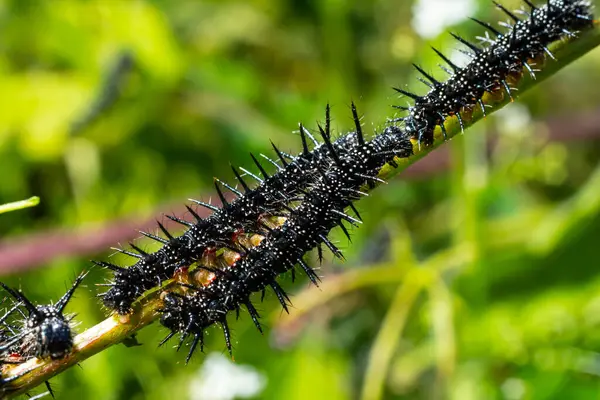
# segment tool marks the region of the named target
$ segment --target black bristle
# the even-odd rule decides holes
[[[250,188],[243,179],[242,177],[237,170],[233,165],[230,165],[233,172],[236,178],[243,188],[246,193],[250,191],[251,190]]]
[[[284,167],[287,167],[289,165],[280,151],[271,140],[272,149],[273,148],[277,155],[280,161]]]
[[[262,175],[265,179],[269,179],[270,177],[268,173],[265,170],[260,163],[252,153],[250,153],[250,155],[254,163],[257,167]]]
[[[124,254],[133,258],[141,259],[143,256],[124,249],[113,247],[112,248],[112,249],[120,253]],[[130,242],[130,246],[134,247],[132,245]]]
[[[482,50],[478,47],[468,41],[460,36],[451,32],[450,31],[450,35],[456,39],[456,40],[470,48],[473,51],[477,54],[481,53]]]
[[[431,47],[434,52],[447,64],[448,64],[456,74],[458,72],[462,69],[456,65],[452,62],[441,52],[435,48],[433,47]]]
[[[502,5],[495,1],[492,2],[496,5],[497,9],[498,8],[502,11],[508,16],[516,23],[520,22],[520,19],[515,15],[507,9]]]
[[[319,125],[318,127],[321,135],[326,145],[330,152],[330,155],[334,160],[337,165],[340,165],[341,163],[340,159],[332,143],[329,135],[326,130],[322,130],[324,129]]]
[[[344,260],[344,257],[341,251],[324,235],[320,235],[318,236],[322,243],[324,243],[334,255],[335,256],[340,259]]]
[[[139,233],[146,237],[147,237],[156,241],[160,243],[164,244],[168,243],[168,240],[165,239],[153,234],[143,231],[139,231]]]
[[[254,324],[261,334],[263,334],[263,331],[260,322],[259,323],[260,316],[253,304],[252,304],[250,300],[248,300],[244,303],[249,313]]]
[[[414,68],[420,73],[435,86],[439,86],[442,84],[434,78],[429,74],[427,73],[420,67],[416,64],[413,63]]]
[[[478,24],[491,32],[498,37],[503,35],[502,34],[502,33],[495,28],[490,24],[488,23],[472,17],[470,19]]]
[[[351,105],[352,115],[355,126],[355,129],[359,145],[362,146],[365,144],[360,118],[359,118],[356,106],[354,102],[352,102]]]
[[[196,204],[215,212],[220,210],[220,208],[202,201],[197,200],[193,199],[187,199],[190,201]]]
[[[166,228],[161,222],[157,221],[159,228],[168,239],[170,240],[174,239],[174,238]]]
[[[197,222],[201,222],[202,220],[202,218],[190,207],[186,205],[187,206],[185,206],[188,212],[195,218]]]
[[[233,357],[233,353],[232,348],[230,331],[228,325],[227,321],[224,317],[220,322],[222,329],[223,329],[224,337],[227,349],[231,357]]]
[[[263,180],[255,174],[251,172],[244,168],[240,167],[240,168],[243,172],[251,177],[257,181],[257,182],[262,183],[263,183]]]
[[[124,270],[126,268],[123,268],[115,264],[103,261],[101,261],[91,260],[92,263],[100,267],[111,270],[116,272],[120,272]]]
[[[411,98],[414,100],[416,100],[420,99],[420,96],[417,95],[399,88],[394,87],[394,88],[392,89],[401,94]]]
[[[219,181],[217,180],[215,180],[214,185],[217,192],[217,194],[221,202],[224,207],[228,206],[229,204],[224,195],[219,185]]]
[[[244,194],[232,186],[224,182],[217,178],[214,178],[215,182],[219,183],[221,185],[233,193],[238,196],[242,196]]]
[[[134,244],[130,242],[129,244],[131,248],[137,252],[143,257],[148,255],[148,253],[139,247]],[[161,238],[159,238],[157,237],[159,241],[160,241]],[[142,231],[141,233],[143,233]],[[153,234],[152,236],[154,236]]]
[[[269,283],[285,312],[289,314],[288,303],[289,302],[290,302],[289,298],[285,292],[277,282],[273,280]]]
[[[278,171],[282,171],[283,169],[276,161],[265,155],[261,153],[260,155],[266,160],[274,166]]]
[[[302,123],[300,123],[299,126],[299,130],[301,138],[302,144],[303,153],[305,156],[310,154],[310,149],[309,149],[307,140],[306,135],[306,131],[304,128]]]

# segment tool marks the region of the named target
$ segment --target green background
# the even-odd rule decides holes
[[[334,232],[349,261],[342,263],[327,258],[319,273],[324,276],[323,289],[310,288],[304,278],[292,285],[289,275],[281,280],[294,295],[290,317],[283,315],[271,294],[259,307],[268,329],[262,337],[245,315],[236,323],[231,317],[236,364],[259,372],[267,384],[257,397],[275,399],[375,399],[380,398],[519,399],[586,398],[599,397],[600,355],[600,183],[598,114],[600,110],[600,51],[594,51],[425,159],[421,163],[437,164],[431,172],[402,174],[358,204],[366,223],[354,233],[352,244]],[[351,128],[349,101],[356,100],[367,132],[378,128],[396,112],[389,105],[406,103],[390,89],[394,85],[425,93],[410,63],[416,62],[443,78],[430,43],[450,54],[458,47],[446,33],[422,39],[410,23],[416,19],[412,0],[383,0],[359,2],[337,0],[175,1],[60,1],[0,0],[0,203],[40,195],[40,206],[0,216],[0,253],[36,234],[43,238],[58,229],[78,241],[78,232],[92,232],[106,225],[161,217],[160,212],[179,209],[189,196],[206,200],[212,193],[213,175],[233,182],[228,162],[249,167],[249,152],[271,154],[269,139],[288,152],[299,151],[299,139],[293,132],[300,120],[313,129],[323,117],[325,103],[330,102],[337,132]],[[114,399],[198,398],[204,360],[215,358],[198,353],[186,367],[183,352],[155,346],[167,332],[156,324],[139,333],[140,347],[114,346],[51,380],[59,398]],[[1,273],[5,282],[20,287],[36,302],[57,299],[80,270],[91,268],[89,258],[106,259],[112,252],[106,247]],[[108,273],[94,269],[68,309],[77,314],[79,332],[107,316],[95,297]],[[503,18],[490,2],[481,0],[451,29],[469,39],[483,33],[467,16],[493,21]],[[220,329],[211,330],[205,351],[227,357]],[[232,388],[241,382],[223,373],[207,385]],[[111,242],[116,245],[138,235],[129,227]],[[30,248],[32,254],[48,251],[41,246]],[[440,12],[432,4],[426,13]],[[459,8],[448,13],[463,16]]]

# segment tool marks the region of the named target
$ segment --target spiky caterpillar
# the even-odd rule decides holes
[[[140,326],[133,327],[125,331],[119,331],[125,324],[119,323],[120,319],[111,318],[99,325],[109,322],[116,324],[114,329],[108,331],[104,331],[99,341],[97,337],[79,344],[79,348],[98,351],[103,349],[108,345],[113,344],[121,340],[133,330],[137,330]],[[40,365],[44,365],[44,371],[36,372],[37,377],[45,379],[58,372],[65,366],[69,366],[88,357],[84,352],[75,352],[73,356],[63,362],[51,362],[47,360]],[[145,325],[156,318],[154,312],[160,303],[156,300],[156,296],[153,295],[146,298],[147,304],[140,307],[139,314],[136,309],[136,316],[140,315]],[[25,380],[22,382],[17,382],[14,388],[5,387],[5,391],[11,390],[11,393],[22,392],[33,385],[27,383],[21,385]],[[30,362],[10,371],[6,379],[12,379],[13,374],[21,373],[26,368],[30,368],[34,363]],[[562,46],[562,50],[566,50],[566,53],[570,53],[571,49],[566,49],[567,46]],[[585,44],[587,40],[582,38],[581,43]],[[387,174],[390,169],[386,169],[382,174]],[[427,148],[422,154],[429,152]],[[94,328],[88,331],[93,331],[98,332]],[[562,63],[561,67],[569,62]],[[592,44],[590,41],[588,51]],[[32,362],[38,363],[37,359]],[[410,164],[412,160],[405,163]],[[521,87],[526,88],[527,84]],[[594,36],[598,33],[594,31]],[[150,311],[150,313],[145,312]]]
[[[105,261],[95,263],[114,272],[113,280],[108,284],[111,288],[102,295],[104,305],[120,314],[130,313],[132,303],[146,291],[160,285],[165,280],[172,279],[178,269],[187,267],[201,262],[219,249],[231,249],[238,252],[245,252],[246,246],[238,240],[240,232],[248,232],[263,236],[268,234],[275,226],[268,223],[268,217],[279,216],[287,204],[295,199],[301,191],[311,183],[317,170],[330,162],[331,151],[344,152],[347,147],[347,138],[343,137],[333,142],[328,138],[321,144],[300,124],[303,152],[294,158],[286,155],[273,145],[281,165],[266,157],[278,170],[270,176],[257,159],[251,155],[264,180],[246,170],[241,169],[260,183],[254,188],[250,188],[236,168],[232,167],[234,174],[242,186],[244,193],[220,181],[215,181],[215,188],[224,207],[220,208],[200,201],[192,200],[197,204],[214,211],[209,217],[202,219],[192,208],[186,207],[195,219],[194,223],[172,216],[166,217],[187,227],[187,231],[180,236],[174,237],[161,223],[157,223],[166,238],[162,238],[153,234],[143,232],[141,233],[161,243],[162,247],[154,253],[149,253],[132,244],[132,248],[135,252],[124,250],[118,250],[139,260],[134,265],[124,268]],[[238,198],[231,203],[227,201],[221,189],[221,184],[236,194]],[[304,269],[314,283],[318,278],[311,269]],[[314,142],[315,148],[309,151],[308,140]],[[360,124],[354,105],[355,120]]]
[[[426,96],[418,96],[400,89],[396,91],[415,99],[415,106],[403,108],[409,111],[408,117],[395,119],[392,123],[403,121],[403,130],[392,124],[380,136],[376,136],[369,145],[388,138],[391,131],[395,134],[395,148],[383,151],[393,157],[383,160],[369,152],[357,153],[357,139],[345,141],[351,147],[342,155],[333,153],[328,168],[319,169],[319,177],[305,192],[299,207],[289,209],[288,219],[281,228],[245,254],[238,262],[221,270],[210,270],[216,278],[201,286],[185,285],[188,290],[185,294],[170,292],[164,294],[164,305],[161,323],[171,331],[162,344],[179,332],[180,336],[179,348],[190,335],[192,339],[187,361],[192,355],[199,343],[202,348],[204,330],[215,323],[223,328],[227,348],[231,353],[231,342],[227,319],[228,312],[235,310],[237,314],[245,306],[257,328],[261,330],[258,314],[250,299],[250,295],[271,286],[286,311],[288,297],[276,281],[276,277],[298,264],[303,265],[302,255],[324,242],[336,256],[342,254],[327,238],[327,232],[344,221],[356,222],[343,211],[356,199],[349,191],[356,193],[362,185],[376,178],[377,169],[368,169],[376,165],[381,166],[387,162],[394,163],[393,156],[406,157],[410,154],[408,136],[428,145],[433,143],[435,127],[439,125],[445,138],[446,134],[444,124],[447,118],[456,116],[461,128],[465,128],[461,114],[468,115],[478,106],[485,116],[484,94],[504,91],[512,98],[509,80],[518,79],[525,68],[534,77],[533,63],[546,55],[554,57],[547,46],[558,39],[574,36],[575,32],[592,25],[591,6],[586,0],[551,0],[539,9],[527,0],[531,12],[522,11],[530,18],[522,21],[502,6],[497,5],[514,20],[514,25],[506,25],[510,30],[504,35],[487,23],[474,20],[497,35],[484,50],[455,35],[456,39],[470,48],[473,60],[463,68],[458,67],[439,51],[435,50],[452,68],[451,77],[444,83],[439,82],[420,68],[415,66],[430,82],[431,91]],[[357,173],[363,166],[368,170]],[[360,138],[351,133],[346,136]]]
[[[433,143],[435,126],[440,126],[445,139],[446,135],[444,124],[447,118],[455,116],[464,130],[464,124],[460,113],[469,112],[478,107],[485,117],[485,105],[482,98],[486,92],[491,93],[502,89],[512,100],[512,95],[509,78],[520,76],[524,69],[535,79],[534,67],[537,61],[546,57],[555,58],[547,46],[560,39],[574,37],[578,31],[592,26],[591,2],[584,0],[548,0],[544,6],[537,7],[528,0],[524,0],[530,11],[519,10],[529,18],[521,20],[514,14],[498,3],[494,3],[512,20],[512,24],[502,23],[508,30],[504,34],[490,24],[471,18],[496,36],[495,40],[484,38],[488,43],[487,47],[482,48],[452,33],[458,41],[468,47],[466,53],[473,59],[464,67],[459,67],[434,48],[435,52],[450,66],[451,70],[444,69],[452,76],[444,82],[439,82],[417,65],[414,66],[427,80],[420,80],[432,89],[425,95],[421,96],[396,87],[396,91],[415,100],[413,105],[408,107],[400,106],[395,107],[407,111],[409,115],[394,120],[395,122],[403,121],[405,130],[420,142],[428,145]]]
[[[71,350],[73,343],[73,332],[69,324],[70,319],[63,315],[64,310],[79,285],[87,274],[82,272],[76,279],[69,290],[54,304],[40,305],[36,306],[21,292],[13,289],[0,282],[0,286],[6,291],[18,302],[23,305],[28,314],[19,332],[10,340],[5,343],[0,344],[0,353],[16,348],[19,355],[26,359],[33,357],[57,359],[65,357]]]
[[[71,326],[71,318],[64,315],[64,310],[78,287],[87,274],[82,272],[76,279],[72,285],[62,297],[54,304],[35,305],[21,292],[13,289],[0,282],[0,286],[16,300],[15,305],[0,318],[0,324],[3,328],[0,332],[0,364],[17,364],[32,358],[49,358],[53,360],[61,359],[69,355],[73,347],[73,330]],[[21,326],[7,320],[17,311],[23,318]],[[17,375],[8,380],[0,380],[0,387],[18,378],[22,375]],[[48,382],[45,383],[51,395],[52,391]],[[27,314],[22,311],[21,306],[26,310]]]
[[[186,286],[192,290],[187,294],[167,293],[164,297],[164,305],[161,323],[171,331],[163,343],[177,333],[181,334],[179,347],[189,335],[193,338],[187,358],[188,361],[199,343],[202,348],[205,329],[214,324],[220,324],[224,332],[227,348],[231,353],[231,344],[227,318],[230,311],[240,312],[241,306],[245,306],[257,328],[262,331],[259,321],[259,316],[250,298],[252,293],[263,291],[268,285],[272,288],[286,312],[288,297],[276,281],[277,276],[290,270],[297,264],[306,265],[302,258],[305,253],[323,243],[337,256],[341,256],[340,250],[326,238],[330,230],[339,226],[347,233],[342,221],[356,225],[359,221],[347,214],[345,210],[362,196],[360,190],[365,184],[371,184],[378,180],[377,173],[387,163],[395,164],[394,157],[404,158],[412,154],[412,145],[408,137],[400,128],[391,126],[369,141],[365,141],[360,130],[346,135],[348,147],[342,152],[333,152],[330,164],[319,168],[317,179],[310,185],[298,207],[288,209],[287,220],[280,229],[274,232],[232,266],[219,270],[213,270],[216,279],[204,286]]]

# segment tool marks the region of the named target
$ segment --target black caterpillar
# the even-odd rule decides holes
[[[0,286],[16,300],[16,304],[0,318],[0,364],[18,364],[33,358],[48,358],[54,360],[63,358],[70,354],[73,347],[73,338],[74,334],[71,325],[72,318],[63,314],[65,308],[79,285],[87,274],[82,272],[76,279],[69,290],[54,304],[35,305],[21,292],[13,289],[0,282]],[[0,388],[25,374],[21,374],[5,380],[0,378]],[[18,313],[23,317],[20,327],[15,320],[9,321],[13,314]],[[48,382],[46,382],[49,393],[53,394]],[[25,309],[26,313],[22,311],[21,307]]]
[[[118,250],[139,260],[134,265],[124,268],[108,262],[95,263],[114,272],[114,277],[107,292],[100,295],[106,307],[121,314],[130,313],[133,302],[146,291],[161,285],[163,281],[173,278],[176,271],[193,265],[220,248],[228,248],[237,253],[244,253],[248,248],[236,239],[239,232],[267,235],[274,226],[265,223],[265,216],[281,216],[284,206],[295,200],[313,179],[317,168],[321,168],[330,161],[332,151],[343,151],[348,144],[344,136],[332,143],[329,138],[321,146],[301,124],[300,131],[304,152],[293,158],[274,148],[282,166],[267,158],[279,170],[270,177],[255,156],[251,157],[265,180],[245,170],[243,171],[261,183],[251,190],[234,167],[234,173],[243,188],[244,193],[220,181],[214,183],[223,207],[219,208],[200,201],[193,201],[198,205],[206,207],[215,212],[204,220],[189,206],[188,211],[197,220],[193,223],[173,216],[166,217],[187,227],[187,232],[175,238],[161,223],[157,224],[165,237],[143,232],[147,236],[161,243],[163,247],[152,254],[132,244],[132,251]],[[518,77],[525,68],[534,77],[533,63],[544,55],[555,58],[548,48],[549,44],[561,38],[574,36],[577,31],[591,26],[592,20],[589,1],[583,0],[550,0],[542,7],[536,7],[529,0],[525,0],[531,11],[520,10],[529,19],[519,20],[516,15],[497,4],[513,21],[514,25],[504,24],[510,29],[505,35],[489,24],[475,19],[473,20],[496,35],[496,40],[488,39],[489,46],[481,48],[456,35],[457,40],[466,45],[473,60],[463,68],[457,66],[439,51],[433,49],[451,68],[451,77],[443,84],[415,64],[415,68],[427,79],[422,81],[432,88],[428,94],[421,96],[396,88],[399,92],[415,100],[413,107],[394,106],[409,112],[407,116],[394,119],[392,123],[401,122],[408,135],[427,145],[433,143],[435,127],[439,125],[445,139],[446,135],[444,122],[454,115],[463,129],[464,124],[461,112],[466,114],[478,106],[485,116],[485,105],[482,98],[486,92],[493,93],[503,90],[512,98],[512,91],[509,80]],[[221,189],[222,185],[240,197],[232,203],[228,203]],[[308,149],[309,138],[317,146],[311,153]],[[317,276],[310,269],[304,269],[316,283]]]
[[[528,0],[524,0],[530,11],[519,10],[529,18],[521,20],[514,14],[498,3],[494,3],[513,21],[502,25],[510,30],[504,34],[488,23],[470,18],[496,36],[495,40],[487,39],[488,47],[482,48],[452,33],[458,41],[468,47],[466,53],[473,59],[463,68],[457,66],[439,51],[432,49],[450,66],[451,70],[441,67],[452,76],[445,82],[439,82],[417,65],[413,65],[427,80],[420,80],[432,89],[426,95],[420,96],[396,87],[396,91],[414,100],[414,106],[394,106],[408,112],[408,116],[395,119],[396,122],[403,121],[404,129],[421,143],[428,145],[434,142],[434,128],[439,125],[445,138],[446,134],[444,124],[447,118],[456,116],[462,130],[465,128],[461,112],[471,111],[478,106],[485,117],[485,105],[482,99],[484,94],[503,90],[512,100],[512,90],[507,79],[512,76],[518,76],[525,68],[535,80],[534,64],[542,57],[556,58],[548,48],[549,44],[562,38],[572,38],[580,30],[591,27],[593,23],[590,1],[584,0],[548,0],[544,6],[537,7]]]
[[[350,146],[342,151],[331,152],[331,162],[318,170],[318,175],[305,194],[299,206],[295,208],[287,207],[287,219],[281,229],[273,232],[256,247],[251,249],[235,264],[220,270],[210,270],[217,276],[213,282],[205,286],[186,286],[193,290],[186,296],[174,293],[166,293],[161,323],[172,331],[162,342],[164,343],[177,332],[181,333],[180,346],[190,334],[193,339],[186,362],[189,360],[198,344],[202,347],[204,329],[215,323],[220,324],[224,331],[227,347],[231,354],[231,344],[227,318],[228,313],[234,310],[238,313],[244,304],[257,328],[262,332],[258,314],[250,299],[251,293],[263,291],[269,285],[286,311],[289,299],[276,280],[277,276],[291,269],[297,264],[308,268],[302,258],[305,253],[323,243],[337,256],[341,256],[340,250],[326,238],[330,230],[338,225],[347,234],[343,221],[356,225],[359,221],[345,213],[345,209],[361,197],[360,187],[378,181],[377,174],[386,163],[395,164],[394,157],[407,157],[412,154],[412,145],[407,135],[399,128],[391,126],[370,141],[365,141],[360,129],[345,136]],[[329,136],[329,130],[321,132],[325,141]]]
[[[151,254],[132,244],[133,251],[119,249],[139,261],[127,269],[105,261],[95,263],[114,272],[114,280],[109,283],[110,289],[101,295],[105,306],[120,314],[130,314],[134,302],[146,291],[161,285],[164,280],[177,279],[180,284],[161,293],[162,305],[160,323],[170,331],[161,344],[180,334],[178,349],[191,338],[187,363],[199,346],[203,350],[205,330],[216,323],[223,329],[228,352],[233,353],[227,317],[231,311],[239,312],[244,306],[261,333],[260,315],[252,303],[251,295],[271,287],[284,309],[288,311],[289,298],[277,281],[278,276],[300,266],[315,285],[319,278],[302,257],[316,247],[322,260],[321,246],[325,246],[336,256],[342,258],[342,252],[328,238],[329,232],[337,226],[349,237],[345,222],[355,226],[362,220],[352,204],[364,195],[364,186],[372,187],[379,182],[378,173],[387,164],[397,168],[397,159],[412,156],[413,141],[429,146],[434,143],[437,125],[446,140],[445,121],[455,116],[461,128],[465,126],[463,119],[478,109],[485,115],[485,93],[503,93],[512,99],[512,82],[517,81],[526,69],[535,79],[535,67],[548,57],[555,59],[548,46],[556,40],[575,37],[578,32],[593,25],[590,3],[586,0],[547,0],[545,5],[537,7],[528,0],[523,0],[530,9],[519,11],[528,17],[522,20],[500,5],[496,4],[514,22],[504,25],[509,31],[502,33],[487,23],[472,19],[496,36],[495,40],[484,38],[489,46],[481,48],[456,35],[457,40],[468,47],[472,61],[464,67],[457,66],[438,50],[433,49],[450,67],[451,78],[441,83],[415,64],[431,91],[422,97],[398,88],[399,93],[414,99],[414,106],[395,107],[409,112],[407,116],[393,119],[369,141],[365,139],[356,107],[351,104],[355,130],[333,141],[331,131],[329,105],[326,110],[325,127],[318,126],[322,143],[300,124],[303,152],[294,158],[273,146],[279,162],[265,157],[278,171],[270,175],[254,155],[250,155],[263,178],[243,169],[244,174],[258,181],[258,185],[251,189],[238,169],[231,167],[243,191],[216,179],[215,188],[223,206],[219,208],[200,201],[194,202],[213,211],[213,215],[203,219],[189,206],[188,210],[195,219],[193,223],[174,216],[166,217],[185,226],[187,231],[176,238],[159,222],[164,238],[150,233],[143,234],[161,243],[162,248]],[[86,274],[81,274],[56,304],[35,306],[22,293],[0,284],[16,301],[0,319],[0,365],[4,374],[8,364],[19,363],[34,358],[63,359],[73,352],[73,332],[70,318],[63,314],[64,309]],[[0,372],[0,395],[10,392],[10,383],[31,371],[6,378]],[[229,203],[221,188],[226,188],[239,197]],[[350,216],[346,209],[352,209],[357,217]],[[17,313],[23,317],[21,324],[17,319]]]
[[[268,161],[277,167],[277,171],[270,176],[255,156],[251,155],[264,180],[246,170],[242,170],[260,183],[256,188],[251,189],[236,168],[232,167],[234,174],[242,186],[244,193],[223,182],[215,180],[215,188],[224,207],[220,208],[197,200],[192,201],[215,212],[203,220],[191,207],[186,207],[195,219],[194,223],[172,216],[166,217],[187,227],[187,231],[182,236],[174,237],[160,222],[158,225],[166,239],[143,231],[142,234],[159,242],[163,245],[157,252],[148,253],[131,243],[132,249],[136,251],[118,250],[139,260],[134,265],[124,268],[108,262],[94,261],[97,265],[114,271],[114,279],[107,285],[112,286],[106,293],[100,294],[106,307],[120,314],[130,313],[132,303],[146,291],[162,284],[164,280],[172,279],[177,270],[201,261],[210,253],[220,248],[227,248],[237,252],[247,251],[246,246],[237,239],[240,233],[252,233],[264,235],[278,226],[268,223],[268,217],[281,216],[285,205],[294,200],[298,195],[311,181],[318,168],[324,168],[329,161],[331,153],[343,150],[348,147],[348,138],[343,137],[333,142],[328,137],[324,144],[320,144],[307,129],[300,125],[300,134],[303,146],[303,152],[295,158],[283,153],[273,144],[281,165],[265,156]],[[240,197],[229,204],[221,189],[221,185]],[[317,275],[308,267],[305,271],[315,284],[318,279]],[[308,140],[315,144],[313,151],[309,151]],[[353,104],[353,111],[356,115],[356,109]]]
[[[214,278],[202,285],[184,284],[187,293],[169,292],[165,294],[161,322],[170,332],[161,345],[180,332],[179,349],[188,337],[193,337],[186,361],[190,359],[199,344],[202,350],[205,329],[214,324],[220,325],[224,332],[226,346],[231,354],[232,349],[227,317],[230,311],[240,312],[242,305],[246,308],[258,330],[262,332],[258,314],[250,299],[251,293],[263,291],[269,285],[286,311],[289,299],[275,278],[298,264],[305,269],[309,268],[302,259],[303,254],[315,247],[324,244],[339,258],[343,255],[327,238],[328,231],[339,225],[348,234],[341,221],[357,224],[358,220],[346,214],[345,209],[360,197],[361,186],[376,183],[379,170],[387,163],[395,165],[394,157],[404,158],[412,154],[411,137],[419,144],[431,145],[434,141],[434,128],[439,125],[445,140],[446,134],[444,124],[449,117],[456,116],[462,130],[465,126],[461,114],[468,115],[478,106],[485,116],[484,94],[503,91],[512,98],[509,79],[518,80],[524,68],[535,78],[533,65],[546,56],[554,58],[548,47],[554,41],[575,36],[575,32],[591,26],[593,21],[589,2],[581,0],[550,0],[540,8],[525,0],[531,11],[520,10],[529,19],[519,20],[514,14],[497,4],[513,21],[514,25],[506,24],[509,29],[504,35],[487,23],[475,20],[498,37],[483,49],[454,34],[457,40],[470,48],[471,62],[463,68],[458,67],[439,51],[435,51],[452,69],[450,78],[444,83],[438,81],[415,64],[416,69],[429,81],[430,91],[426,96],[418,96],[400,89],[395,90],[414,99],[416,103],[410,107],[396,107],[409,111],[408,116],[391,120],[387,128],[368,142],[364,140],[355,108],[353,110],[356,131],[343,136],[345,146],[333,148],[330,144],[329,120],[326,116],[326,129],[321,131],[321,136],[330,149],[328,156],[323,158],[307,187],[296,191],[301,193],[293,198],[283,198],[282,206],[287,211],[285,223],[279,229],[269,232],[258,246],[243,251],[237,261],[220,269],[198,265],[212,274]]]

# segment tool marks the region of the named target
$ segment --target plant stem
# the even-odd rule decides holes
[[[22,209],[36,206],[40,203],[40,198],[36,196],[33,196],[28,199],[0,205],[0,214],[1,214]]]

